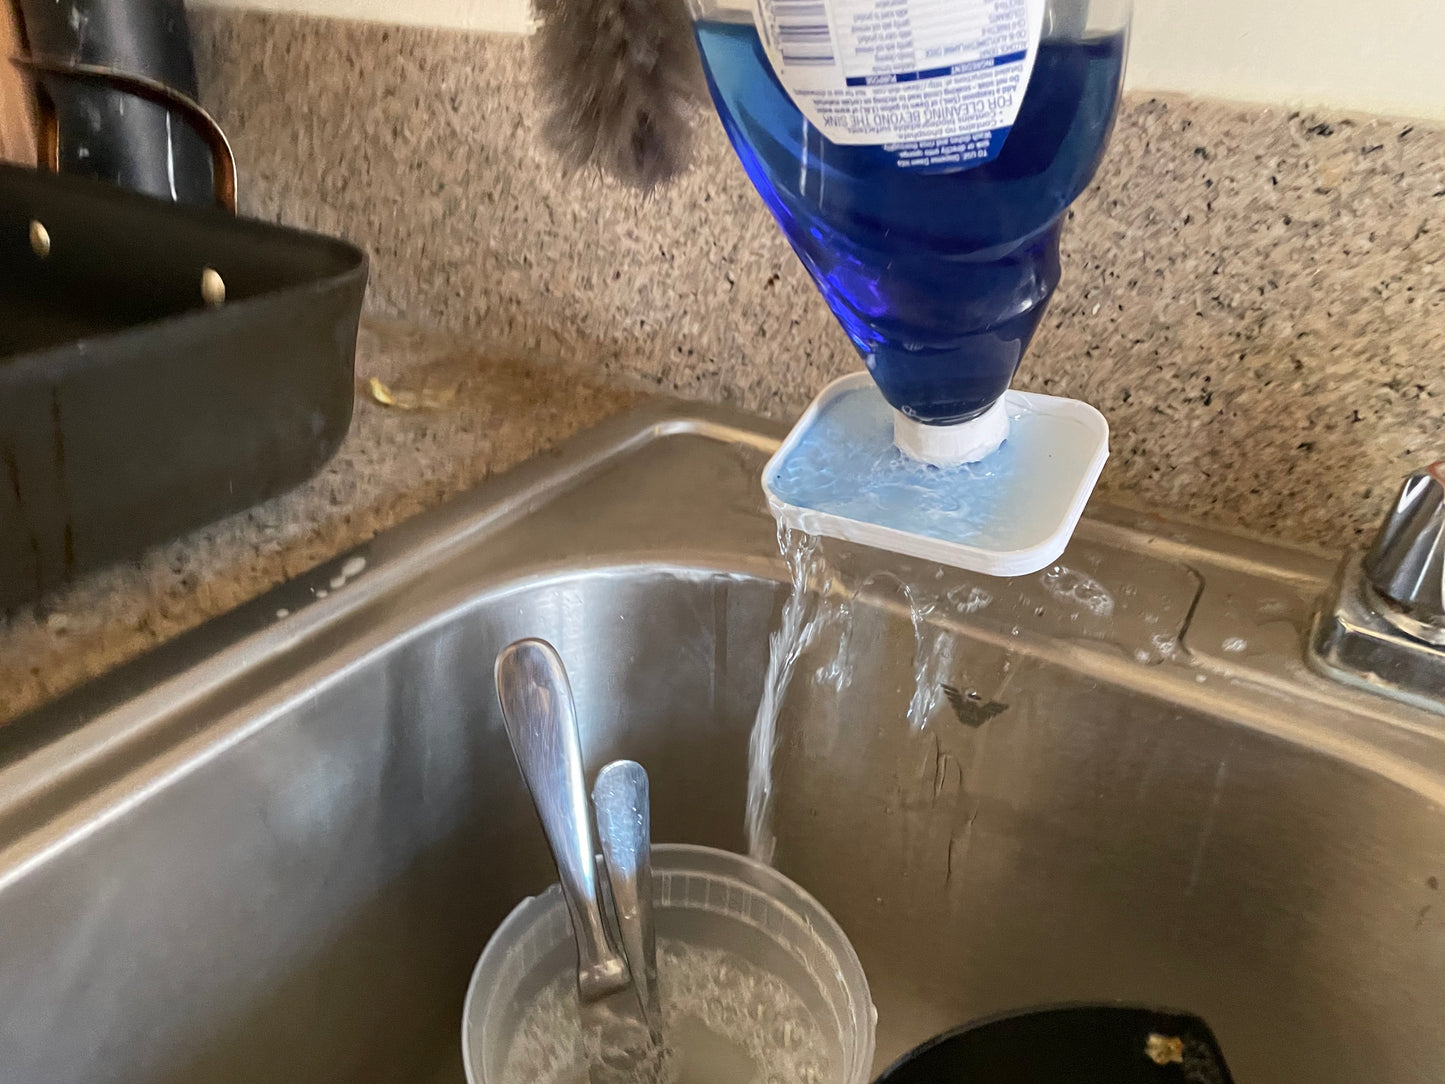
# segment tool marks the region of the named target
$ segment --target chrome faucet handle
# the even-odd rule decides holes
[[[1445,551],[1445,464],[1443,460],[1413,474],[1406,481],[1367,554],[1347,554],[1323,609],[1317,614],[1310,640],[1309,662],[1325,675],[1376,693],[1398,699],[1435,713],[1445,714]]]
[[[1423,627],[1407,630],[1420,638],[1436,642],[1445,636],[1445,460],[1413,473],[1404,483],[1395,503],[1363,561],[1363,569],[1370,586],[1384,600],[1399,608],[1406,616]]]

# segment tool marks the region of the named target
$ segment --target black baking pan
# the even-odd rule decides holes
[[[1231,1078],[1215,1036],[1203,1020],[1190,1013],[1117,1004],[1079,1004],[1020,1011],[973,1022],[929,1040],[895,1062],[874,1084],[1231,1084]]]
[[[352,412],[355,342],[367,271],[366,254],[342,241],[233,216],[222,210],[182,206],[81,178],[0,165],[0,609],[12,608],[88,570],[285,491],[310,476],[334,453],[347,432]]]

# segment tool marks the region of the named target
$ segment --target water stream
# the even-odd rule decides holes
[[[749,763],[746,811],[746,830],[750,856],[771,865],[776,843],[772,831],[772,763],[777,744],[777,726],[781,705],[800,657],[814,641],[828,618],[827,593],[820,589],[825,578],[826,563],[819,538],[778,526],[779,547],[789,571],[790,591],[783,605],[779,626],[770,636],[769,664],[749,745]],[[841,681],[845,672],[840,668],[830,681]],[[833,661],[837,668],[842,652]]]
[[[1134,585],[1126,585],[1120,598],[1082,569],[1056,564],[1032,577],[995,581],[987,586],[958,582],[941,568],[918,574],[855,570],[855,561],[841,559],[846,545],[779,526],[777,543],[788,572],[788,589],[777,628],[771,633],[769,663],[750,741],[745,833],[752,858],[772,863],[777,845],[772,828],[774,793],[773,765],[781,738],[779,727],[792,682],[801,679],[841,697],[853,679],[859,635],[856,626],[864,593],[889,592],[906,606],[913,639],[911,696],[902,714],[912,732],[921,733],[950,699],[977,696],[964,682],[965,661],[956,657],[961,638],[956,624],[991,607],[999,593],[1002,622],[1012,615],[1059,635],[1112,643],[1129,657],[1148,664],[1174,658],[1178,654],[1177,629],[1133,598]],[[799,665],[810,652],[819,660],[810,666]],[[1021,624],[1008,629],[1019,636]]]
[[[779,717],[802,656],[828,632],[837,646],[813,672],[813,681],[841,695],[852,678],[852,645],[855,612],[860,594],[885,580],[893,582],[907,606],[914,638],[913,689],[905,716],[913,732],[921,731],[946,698],[945,688],[954,665],[955,636],[935,618],[946,608],[958,614],[974,614],[989,605],[992,596],[979,587],[954,588],[946,592],[884,572],[874,572],[860,578],[849,577],[828,559],[822,538],[778,526],[779,549],[788,570],[789,588],[777,627],[770,636],[769,663],[749,745],[746,835],[751,857],[772,864],[777,843],[771,826],[774,794],[773,763],[779,742]]]

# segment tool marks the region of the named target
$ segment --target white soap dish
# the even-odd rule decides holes
[[[1061,557],[1108,456],[1108,423],[1098,410],[1078,400],[1010,390],[1002,400],[1008,415],[1008,436],[998,450],[979,462],[949,467],[932,466],[908,457],[894,445],[894,412],[865,372],[835,380],[818,395],[764,469],[763,485],[773,517],[792,528],[996,576],[1024,575],[1044,569]]]

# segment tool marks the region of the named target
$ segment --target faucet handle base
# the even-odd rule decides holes
[[[1311,665],[1326,676],[1445,716],[1445,646],[1434,640],[1440,630],[1417,621],[1383,597],[1372,587],[1359,554],[1353,554],[1343,562],[1332,591],[1333,605],[1324,607],[1315,620],[1308,652]]]

